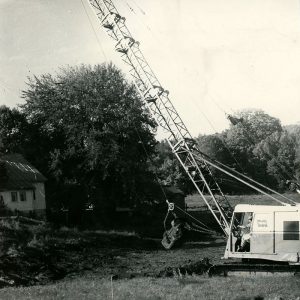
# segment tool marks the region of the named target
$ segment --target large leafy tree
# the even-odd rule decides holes
[[[200,150],[207,155],[212,158],[216,159],[220,161],[226,161],[230,160],[230,154],[226,148],[226,144],[225,144],[223,135],[221,134],[213,134],[211,135],[199,135],[196,139],[198,143]]]
[[[104,64],[93,66],[68,67],[61,69],[57,75],[46,74],[39,77],[34,77],[29,80],[27,89],[22,93],[26,102],[21,108],[30,124],[37,127],[48,140],[44,157],[47,162],[50,174],[58,182],[84,186],[90,190],[98,191],[107,199],[112,202],[116,199],[138,199],[139,181],[149,175],[146,154],[152,155],[156,143],[153,132],[155,128],[155,124],[141,102],[133,85],[127,81],[121,71],[111,64]]]
[[[236,168],[257,180],[263,183],[268,184],[272,183],[272,179],[267,176],[266,168],[267,161],[261,159],[255,155],[254,150],[257,144],[258,144],[271,135],[276,132],[282,132],[282,127],[279,120],[265,113],[261,110],[245,110],[232,116],[236,122],[232,122],[231,126],[224,134],[224,140],[227,146],[234,157],[237,164]]]
[[[221,132],[223,133],[218,133],[210,135],[199,135],[196,139],[198,143],[200,150],[211,158],[220,162],[228,166],[241,172],[244,172],[240,165],[238,161],[233,154],[233,152],[226,143],[226,132]],[[234,180],[230,178],[222,172],[211,167],[210,168],[212,173],[214,177],[224,192],[228,192],[233,190],[234,188],[237,192],[241,192],[241,188],[239,184]]]
[[[152,169],[155,174],[160,185],[164,186],[167,185],[173,185],[181,189],[186,193],[187,193],[191,190],[190,181],[179,162],[172,152],[171,148],[166,140],[162,140],[157,144],[156,149],[156,153],[153,157],[152,162]]]
[[[231,127],[227,133],[227,137],[228,141],[234,142],[234,141],[242,147],[248,148],[250,144],[255,144],[259,142],[269,136],[273,133],[277,131],[282,131],[280,120],[265,113],[264,111],[255,109],[241,111],[232,116],[237,122],[231,122]]]
[[[297,171],[298,170],[297,163],[297,153],[299,146],[296,133],[290,133],[285,130],[279,132],[275,132],[261,142],[257,144],[253,152],[258,157],[262,160],[266,162],[266,167],[268,174],[272,175],[277,181],[278,186],[281,188],[286,188],[286,183],[296,181]]]

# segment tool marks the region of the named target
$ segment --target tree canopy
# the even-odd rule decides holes
[[[231,123],[229,129],[222,131],[224,132],[208,135],[199,135],[196,139],[201,151],[210,157],[272,188],[283,190],[288,189],[287,181],[299,180],[300,168],[299,146],[300,136],[300,131],[299,126],[290,126],[288,130],[283,127],[278,119],[271,116],[260,110],[245,110],[230,116],[229,119]],[[191,191],[193,187],[189,183],[182,169],[172,155],[171,151],[167,150],[165,142],[161,142],[158,151],[158,174],[169,181],[168,183],[177,185],[187,192]],[[250,191],[248,188],[231,179],[223,173],[216,170],[212,169],[213,174],[218,181],[222,189],[226,192],[246,192]]]
[[[3,105],[4,106],[0,106],[0,152],[4,153],[11,152],[20,152],[22,146],[26,140],[26,132],[28,132],[27,123],[25,116],[21,112],[14,108],[12,109]]]
[[[25,104],[21,106],[21,111],[30,126],[37,129],[37,134],[43,136],[45,142],[43,146],[44,152],[34,153],[43,157],[45,172],[58,183],[80,185],[93,190],[100,189],[109,199],[113,192],[115,198],[137,199],[138,183],[143,176],[150,176],[147,163],[148,159],[146,154],[151,155],[154,151],[156,143],[154,137],[155,123],[152,119],[140,100],[134,86],[127,81],[121,71],[111,64],[104,64],[93,66],[68,67],[60,70],[57,75],[45,74],[38,77],[29,78],[28,87],[23,93]],[[40,144],[40,138],[35,142]]]

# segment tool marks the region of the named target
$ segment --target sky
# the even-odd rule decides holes
[[[170,90],[170,98],[192,135],[209,134],[222,131],[229,125],[226,115],[240,110],[252,108],[261,109],[271,115],[280,119],[283,125],[300,123],[300,0],[130,0],[115,0],[114,2],[121,15],[126,16],[126,23],[134,38],[139,41],[141,50],[165,89]],[[0,0],[0,103],[12,107],[24,102],[20,92],[26,88],[27,77],[48,73],[55,74],[60,68],[68,65],[95,64],[112,61],[126,73],[126,69],[118,54],[114,52],[113,43],[100,26],[87,0]]]

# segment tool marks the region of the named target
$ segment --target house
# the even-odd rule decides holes
[[[0,155],[0,202],[5,204],[8,209],[12,211],[16,211],[29,215],[33,213],[37,216],[44,217],[46,212],[45,191],[44,182],[45,184],[46,179],[42,174],[19,154]]]

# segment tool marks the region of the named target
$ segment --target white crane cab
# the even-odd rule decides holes
[[[290,206],[291,205],[281,206],[253,205],[241,205],[236,205],[230,227],[229,236],[225,253],[224,258],[237,258],[260,259],[293,263],[300,263],[299,254],[300,256],[300,233],[299,229],[300,217],[300,205]]]

